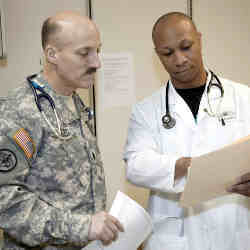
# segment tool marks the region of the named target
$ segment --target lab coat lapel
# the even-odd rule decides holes
[[[170,80],[169,93],[169,104],[170,114],[175,118],[177,123],[179,122],[184,123],[193,130],[196,129],[196,122],[191,111],[189,107],[184,100],[176,91],[171,82]]]
[[[209,70],[205,70],[207,71],[207,75],[206,86],[200,102],[199,108],[197,116],[197,123],[198,123],[203,119],[208,116],[207,111],[205,110],[210,110],[208,102],[207,90],[209,83],[211,79],[211,74]],[[216,91],[214,92],[211,88],[210,99],[211,103],[209,104],[214,105],[214,100],[216,100],[218,96]]]
[[[207,90],[211,76],[209,76],[208,79],[206,88],[202,97],[199,109],[198,116],[198,122],[205,118],[209,116],[207,112],[209,112],[213,114],[213,115],[217,113],[227,119],[227,115],[228,116],[236,117],[236,110],[234,94],[234,90],[232,87],[228,86],[223,86],[224,91],[224,92],[228,93],[221,99],[221,92],[219,88],[217,87],[212,87],[208,95]],[[223,79],[221,79],[222,85],[223,85]],[[218,116],[214,118],[218,119]]]

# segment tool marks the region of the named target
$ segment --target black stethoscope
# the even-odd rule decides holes
[[[27,80],[33,92],[35,100],[35,102],[39,111],[42,112],[43,112],[42,107],[40,101],[40,99],[45,98],[49,103],[52,109],[55,110],[55,104],[53,100],[44,90],[41,86],[36,83],[33,79],[37,77],[37,74],[33,74],[33,75],[27,77]],[[37,90],[41,92],[39,95],[37,92]]]
[[[216,117],[220,120],[221,120],[223,126],[225,125],[225,121],[224,120],[220,115],[218,112],[214,113],[212,110],[209,99],[209,95],[211,87],[217,87],[220,91],[220,99],[221,101],[224,95],[224,90],[222,85],[218,77],[211,71],[210,70],[211,76],[211,78],[208,85],[207,90],[207,94],[209,107],[210,111],[209,112],[206,108],[205,112],[207,112],[209,116]],[[169,80],[166,87],[165,105],[166,103],[166,113],[162,118],[162,124],[165,129],[169,129],[173,128],[176,124],[176,119],[174,118],[170,115],[168,99],[169,84]],[[213,82],[213,79],[217,80],[215,81],[217,82]]]
[[[32,90],[37,107],[40,112],[49,126],[53,131],[56,135],[58,137],[63,140],[67,140],[71,138],[72,138],[73,135],[69,133],[69,132],[62,128],[62,125],[59,119],[58,114],[56,110],[55,103],[49,94],[46,93],[43,88],[37,82],[36,84],[35,78],[37,78],[37,74],[33,74],[33,75],[27,77],[27,79],[28,83]],[[45,98],[49,103],[54,113],[56,119],[57,125],[55,128],[46,116],[42,108],[41,103],[41,99]],[[93,113],[91,109],[87,107],[85,107],[85,111],[88,112],[88,119],[91,120],[93,116]],[[41,92],[38,95],[37,91]],[[83,106],[85,106],[84,103]]]

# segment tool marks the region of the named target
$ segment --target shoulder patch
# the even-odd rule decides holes
[[[28,159],[31,159],[35,151],[35,145],[29,134],[24,128],[20,128],[13,134],[13,138],[14,140],[17,144],[23,151]]]
[[[31,162],[31,159],[27,157],[32,157],[34,148],[32,141],[28,133],[23,129],[14,129],[5,135],[0,135],[0,186],[17,180],[18,176],[21,178],[28,173]],[[30,142],[32,146],[29,146]]]
[[[8,149],[3,149],[5,148],[1,149],[0,150],[0,172],[7,172],[13,170],[17,165],[17,158],[14,152]]]

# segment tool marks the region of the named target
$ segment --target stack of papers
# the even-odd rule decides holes
[[[207,201],[214,198],[229,194],[225,189],[236,183],[236,178],[250,171],[250,136],[248,136],[236,142],[219,150],[203,155],[199,157],[192,158],[191,167],[189,168],[187,182],[184,191],[181,196],[180,201],[180,205],[187,207],[189,206],[193,206],[199,203]]]
[[[152,222],[150,217],[143,207],[142,207],[137,203],[119,190],[114,200],[111,208],[109,213],[113,216],[117,218],[122,224],[125,230],[125,231],[120,233],[117,240],[111,244],[107,246],[103,246],[100,241],[93,241],[83,249],[86,250],[136,250],[140,245],[149,235],[152,231],[153,225],[152,227]]]

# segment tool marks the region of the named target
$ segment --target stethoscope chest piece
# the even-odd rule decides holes
[[[162,123],[164,128],[166,129],[170,129],[174,127],[176,123],[176,120],[168,114],[165,114],[162,118]]]

